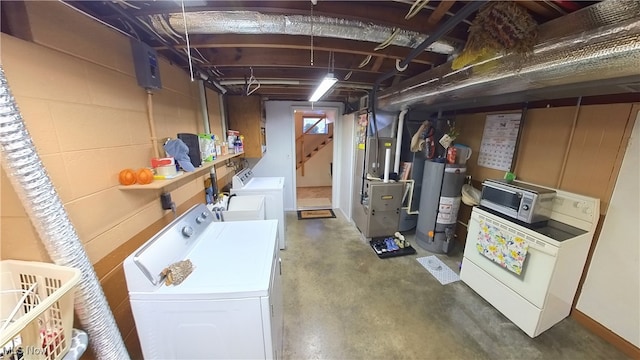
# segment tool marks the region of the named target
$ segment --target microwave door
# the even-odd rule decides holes
[[[504,213],[512,217],[516,218],[518,214],[522,196],[520,193],[502,188],[496,188],[489,186],[484,186],[482,192],[482,197],[481,204],[499,212]]]

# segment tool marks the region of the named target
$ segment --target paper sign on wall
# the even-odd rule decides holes
[[[521,118],[521,112],[516,114],[499,114],[487,115],[478,160],[478,165],[499,170],[510,171],[510,168],[515,149]]]

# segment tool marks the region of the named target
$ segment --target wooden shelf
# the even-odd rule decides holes
[[[183,174],[174,178],[166,180],[154,180],[152,183],[144,185],[137,184],[129,185],[120,185],[118,189],[125,190],[161,190],[168,186],[179,182],[184,183],[197,177],[205,175],[209,173],[210,168],[216,165],[232,158],[244,155],[244,153],[236,153],[238,154],[223,155],[212,161],[204,163],[201,167],[196,168],[193,172],[183,172]]]

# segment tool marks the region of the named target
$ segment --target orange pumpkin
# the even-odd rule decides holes
[[[154,181],[154,175],[152,171],[148,168],[142,168],[138,170],[137,175],[137,182],[140,184],[148,184]]]
[[[136,174],[134,170],[132,169],[125,169],[119,172],[119,180],[120,184],[125,185],[131,185],[136,183]]]

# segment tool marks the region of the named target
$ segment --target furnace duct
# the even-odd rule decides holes
[[[53,185],[41,162],[8,86],[3,69],[0,66],[0,151],[2,155],[2,164],[12,184],[49,254],[56,264],[72,267],[81,270],[82,276],[75,297],[75,310],[84,328],[88,332],[92,350],[99,359],[130,359],[93,267]]]
[[[455,71],[451,70],[451,62],[447,63],[407,80],[379,93],[377,103],[381,110],[396,111],[416,106],[436,109],[462,103],[471,106],[481,97],[522,93],[544,88],[582,86],[604,80],[620,79],[620,82],[639,81],[640,57],[640,2],[610,0],[601,2],[539,27],[539,39],[531,56],[525,57],[512,54],[497,57]]]
[[[252,11],[200,11],[185,13],[189,34],[260,34],[311,35],[313,28],[313,35],[320,37],[337,38],[378,43],[384,43],[395,30],[392,28],[359,21],[319,16],[287,15],[264,14]],[[414,48],[423,42],[429,35],[401,29],[389,44],[393,45]],[[456,44],[441,39],[425,50],[448,55],[454,52]],[[185,21],[182,14],[173,13],[168,15],[168,21],[173,29],[185,29]],[[157,18],[152,18],[152,25],[156,31],[161,32],[163,28],[161,21]]]

